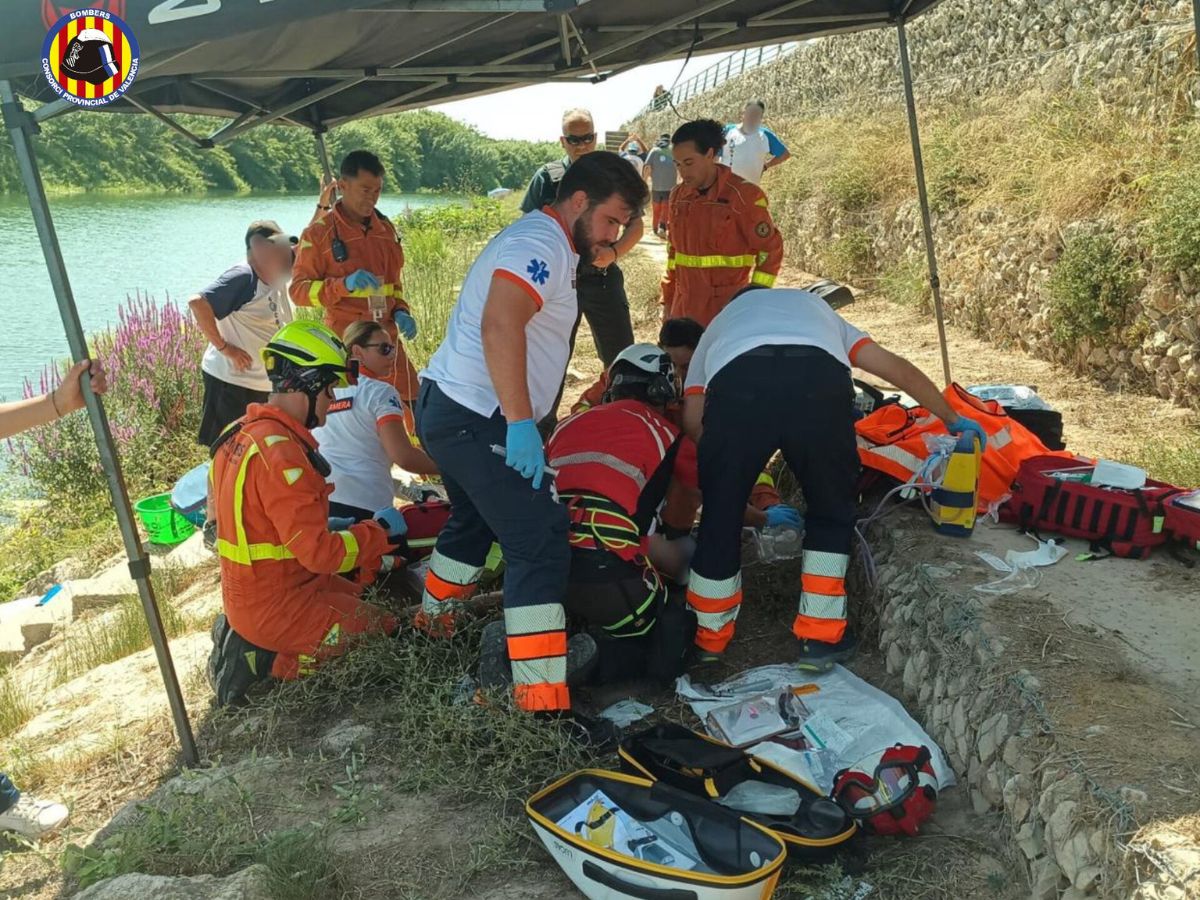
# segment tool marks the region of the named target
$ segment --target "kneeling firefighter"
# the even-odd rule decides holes
[[[220,705],[238,702],[255,682],[270,677],[290,680],[310,673],[319,661],[343,653],[354,635],[394,631],[398,624],[390,614],[359,599],[363,586],[395,560],[390,554],[406,529],[399,511],[388,506],[369,521],[330,531],[328,464],[321,456],[310,430],[324,423],[335,386],[348,386],[353,376],[344,345],[328,327],[311,321],[296,321],[282,327],[261,352],[273,388],[266,404],[251,404],[245,416],[228,427],[213,445],[209,492],[215,499],[224,614],[214,623],[209,675]]]
[[[547,446],[548,465],[558,470],[554,480],[562,503],[568,509],[571,558],[568,586],[564,605],[571,625],[580,631],[572,640],[578,643],[588,635],[598,648],[590,680],[601,683],[642,675],[666,682],[679,675],[695,629],[695,618],[680,601],[668,601],[665,578],[677,578],[685,572],[693,544],[689,536],[671,542],[651,531],[673,479],[694,490],[697,480],[695,447],[665,415],[665,409],[679,398],[679,385],[670,356],[658,347],[645,343],[625,348],[611,364],[604,403],[566,418],[555,430]]]

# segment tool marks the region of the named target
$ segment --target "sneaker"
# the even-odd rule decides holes
[[[6,811],[0,814],[0,831],[13,832],[33,841],[49,835],[58,830],[69,819],[69,811],[65,805],[57,802],[42,800],[23,794],[16,803]]]
[[[507,640],[503,620],[496,620],[484,627],[480,644],[479,683],[484,689],[512,685],[511,667],[507,651]],[[584,683],[594,670],[598,660],[598,646],[591,636],[582,632],[571,636],[568,641],[566,668],[566,683],[572,687]]]
[[[855,655],[858,647],[858,638],[848,628],[839,642],[833,644],[810,639],[801,639],[797,667],[803,670],[817,672],[825,672],[831,670],[834,664],[847,661]]]

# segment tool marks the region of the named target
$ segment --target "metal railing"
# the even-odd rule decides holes
[[[669,101],[677,105],[763,64],[779,58],[793,51],[799,45],[796,41],[748,49],[731,53],[675,87],[672,91],[656,95],[637,115],[641,116],[665,108]]]

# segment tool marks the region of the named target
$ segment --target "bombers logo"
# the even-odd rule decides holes
[[[96,107],[112,102],[122,96],[136,77],[139,66],[139,49],[136,39],[124,21],[117,15],[116,10],[124,11],[124,0],[109,0],[104,5],[67,12],[51,24],[42,48],[42,71],[56,96],[81,106]],[[43,18],[62,9],[46,0],[43,5]]]
[[[60,3],[56,3],[51,0],[42,0],[41,8],[43,25],[48,30],[54,27],[55,23],[72,12],[77,8],[76,4],[65,5]],[[97,0],[92,5],[97,8],[118,17],[125,17],[126,0]]]

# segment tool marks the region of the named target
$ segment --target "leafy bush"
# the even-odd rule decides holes
[[[1136,264],[1118,248],[1111,233],[1078,234],[1068,241],[1047,283],[1051,306],[1050,322],[1055,340],[1064,347],[1072,350],[1085,338],[1102,341],[1124,322],[1127,307],[1135,297],[1137,280]]]
[[[833,240],[820,254],[823,275],[841,281],[853,281],[870,272],[873,254],[873,244],[871,236],[865,229],[852,228]]]
[[[120,309],[118,326],[94,338],[93,356],[103,361],[111,386],[104,402],[129,489],[135,498],[163,490],[204,457],[195,440],[201,413],[202,384],[199,361],[206,342],[198,327],[172,301],[158,306],[148,295],[137,294]],[[88,418],[79,413],[14,438],[10,443],[17,468],[48,498],[61,504],[86,505],[104,496],[107,486]],[[36,389],[27,380],[24,393],[29,398],[60,384],[63,367],[53,363],[44,369]]]
[[[1187,169],[1168,178],[1160,185],[1153,202],[1148,231],[1155,258],[1160,264],[1172,271],[1194,270],[1200,267],[1200,204],[1200,169]]]
[[[840,167],[832,173],[825,185],[827,193],[845,210],[850,211],[861,210],[880,198],[878,185],[873,168],[863,165],[860,159],[851,157]]]

